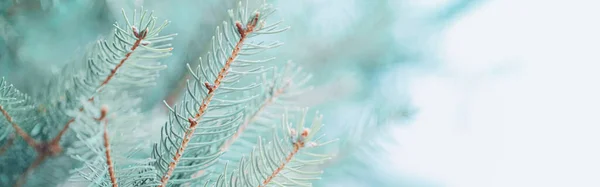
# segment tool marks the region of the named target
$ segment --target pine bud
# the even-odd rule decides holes
[[[309,134],[310,133],[310,129],[309,128],[305,128],[304,130],[303,128],[303,131],[301,135],[302,135],[302,137],[306,138]]]
[[[239,33],[241,37],[245,37],[245,30],[242,25],[238,20],[235,24],[238,32]]]
[[[255,12],[255,16],[253,18],[248,24],[249,25],[252,27],[255,27],[258,23],[260,14],[259,12]]]
[[[198,123],[196,119],[194,118],[190,118],[192,117],[188,118],[188,122],[190,123],[190,128],[191,128],[195,127]],[[190,139],[186,140],[189,141],[189,140]]]
[[[136,28],[138,27],[132,26],[132,30],[135,37],[138,38],[139,38],[139,30]]]
[[[148,28],[145,29],[139,33],[139,34],[138,38],[141,39],[145,38],[148,32],[149,32]]]
[[[216,88],[216,86],[212,84],[208,83],[210,82],[205,82],[204,84],[207,89],[208,89],[209,93],[213,92]]]
[[[306,128],[304,129],[303,130],[300,137],[298,137],[298,141],[300,142],[304,142],[306,138],[309,134],[310,133],[310,129]]]
[[[108,106],[104,105],[101,106],[100,115],[96,120],[100,121],[105,119],[107,115],[108,111]]]

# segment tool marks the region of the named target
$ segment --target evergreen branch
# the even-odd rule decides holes
[[[287,164],[291,162],[291,161],[301,148],[304,148],[305,143],[301,141],[297,141],[297,142],[293,144],[293,149],[288,155],[285,160],[281,163],[279,167],[272,172],[273,173],[266,178],[262,183],[263,184],[258,186],[260,187],[264,187],[268,184],[285,168]],[[307,133],[303,133],[302,136],[305,137]]]
[[[51,142],[41,142],[39,143],[32,139],[29,141],[27,141],[28,145],[33,146],[38,155],[32,164],[26,169],[24,173],[22,173],[18,180],[15,184],[14,187],[19,187],[25,184],[27,178],[33,171],[36,168],[40,165],[49,157],[53,157],[59,155],[62,151],[62,147],[58,144],[54,144]],[[5,111],[1,109],[1,106],[0,109],[5,116],[7,115]],[[17,124],[12,123],[15,125]],[[16,131],[19,132],[19,130]]]
[[[169,119],[161,130],[161,140],[153,146],[152,157],[156,160],[154,166],[158,172],[156,180],[144,180],[139,182],[148,186],[155,182],[161,185],[194,185],[207,175],[198,174],[217,163],[223,152],[220,148],[235,132],[253,107],[257,98],[263,96],[265,92],[256,92],[265,82],[241,80],[247,77],[261,75],[273,68],[265,68],[260,65],[273,59],[256,60],[244,59],[243,56],[255,54],[264,50],[277,47],[282,43],[276,42],[271,44],[255,43],[249,39],[262,34],[278,33],[287,29],[277,29],[280,21],[265,27],[265,19],[275,11],[272,7],[264,5],[249,15],[248,8],[240,2],[237,10],[229,10],[230,21],[223,22],[223,27],[217,27],[215,35],[212,39],[212,48],[205,58],[200,58],[200,63],[194,71],[188,63],[188,66],[192,80],[186,83],[187,88],[180,105],[166,105],[169,110]],[[207,59],[206,63],[201,60]]]
[[[260,136],[256,146],[249,156],[242,158],[237,171],[231,172],[231,176],[227,176],[227,168],[210,186],[208,181],[205,186],[222,187],[251,186],[265,187],[272,184],[279,186],[311,186],[311,180],[317,180],[323,172],[314,166],[322,163],[331,158],[331,156],[312,153],[308,152],[308,148],[313,148],[326,145],[334,141],[322,142],[318,142],[321,137],[315,138],[316,133],[318,133],[322,126],[321,122],[322,116],[318,115],[313,121],[312,125],[308,128],[304,128],[304,121],[306,114],[306,110],[293,129],[286,114],[283,116],[281,128],[273,134],[273,140],[266,144],[262,142]],[[284,137],[280,139],[278,134],[282,134]]]
[[[259,13],[256,13],[253,19],[247,24],[245,30],[240,22],[236,22],[236,26],[240,37],[229,57],[220,71],[217,77],[212,84],[205,82],[205,86],[208,91],[208,96],[202,100],[202,104],[199,109],[197,113],[193,117],[188,119],[189,123],[190,123],[188,131],[186,132],[183,140],[171,162],[168,170],[161,179],[161,183],[158,187],[163,187],[167,184],[186,148],[188,144],[196,129],[197,123],[205,113],[213,97],[215,92],[219,87],[222,81],[226,76],[231,65],[237,57],[245,40],[247,39],[248,34],[252,33],[258,22],[259,17]]]
[[[108,108],[106,107],[102,107],[101,110],[101,116],[96,120],[99,121],[103,121],[104,123],[104,131],[103,136],[105,151],[106,163],[107,165],[111,183],[113,187],[118,187],[118,185],[115,173],[114,168],[113,162],[110,153],[110,145],[108,131],[108,120],[105,119],[108,112]]]
[[[238,127],[238,129],[233,136],[232,136],[222,145],[220,149],[222,152],[226,152],[235,142],[242,134],[247,127],[256,120],[261,113],[271,104],[272,104],[274,99],[278,97],[281,93],[283,93],[288,84],[286,84],[286,86],[277,90],[274,94],[264,101],[261,105],[258,110],[253,113],[251,117],[245,120],[243,124]],[[196,172],[195,176],[199,176],[203,175],[206,171],[207,170],[198,170],[200,171]]]
[[[138,33],[138,29],[134,26],[132,28],[133,33],[137,39],[136,39],[129,52],[125,54],[124,58],[122,58],[118,64],[113,68],[115,69],[111,69],[110,73],[102,82],[97,88],[97,89],[96,93],[101,92],[101,89],[105,87],[109,82],[116,74],[119,69],[120,68],[121,68],[133,53],[140,45],[142,41],[146,37],[148,32],[148,28],[147,28],[141,32]],[[58,144],[63,136],[75,119],[71,118],[63,127],[56,137],[55,137],[51,140],[52,144]],[[95,96],[91,96],[88,100],[89,101],[93,101]],[[81,111],[84,108],[80,108]]]
[[[54,145],[58,145],[62,137],[66,132],[69,128],[69,126],[75,121],[74,117],[67,122],[59,132],[50,142],[50,144]]]
[[[35,149],[39,144],[27,133],[17,124],[13,121],[13,119],[9,114],[4,108],[1,104],[0,107],[0,111],[6,119],[12,126],[16,131],[18,135],[24,139],[29,146]]]
[[[33,172],[33,170],[43,163],[47,157],[47,155],[45,154],[38,154],[38,155],[36,158],[29,167],[28,167],[24,173],[22,173],[18,180],[15,184],[14,187],[19,187],[23,186],[26,182],[27,177]]]
[[[171,55],[172,48],[168,43],[176,34],[171,35],[159,36],[160,31],[170,23],[166,21],[161,25],[157,25],[152,12],[148,15],[148,11],[141,11],[138,22],[135,11],[132,23],[128,18],[123,9],[122,13],[126,23],[124,28],[117,23],[114,24],[114,31],[108,40],[100,39],[87,50],[84,57],[86,62],[83,67],[79,67],[78,63],[65,67],[60,75],[49,82],[50,93],[49,98],[59,98],[51,101],[48,106],[59,108],[50,115],[58,120],[67,122],[62,126],[51,124],[43,127],[43,131],[60,131],[51,141],[58,144],[65,133],[74,122],[73,117],[64,119],[64,111],[77,108],[81,109],[81,105],[77,100],[84,96],[90,102],[106,90],[117,90],[121,91],[136,90],[154,84],[158,71],[167,68],[150,59],[164,58]]]
[[[129,52],[125,54],[125,57],[119,62],[115,68],[111,70],[111,72],[106,78],[100,85],[98,88],[101,88],[107,84],[115,75],[119,68],[123,66],[126,60],[128,60],[131,55],[140,45],[141,41],[146,37],[148,32],[148,28],[139,33],[137,29],[134,25],[132,28],[133,33],[137,39],[136,39]],[[93,97],[91,97],[90,100],[93,100]]]
[[[63,127],[56,136],[47,142],[38,143],[32,138],[15,123],[12,120],[12,119],[4,109],[0,105],[0,110],[6,118],[12,125],[15,129],[18,134],[28,143],[28,145],[34,148],[38,154],[36,159],[26,170],[21,176],[15,185],[16,186],[20,186],[24,184],[26,179],[29,174],[49,157],[56,156],[61,153],[63,149],[60,144],[60,141],[68,129],[71,124],[75,121],[75,118],[71,118]],[[119,63],[111,72],[102,82],[97,88],[96,93],[100,92],[108,83],[114,76],[118,70],[138,47],[142,41],[146,36],[148,32],[148,28],[139,33],[135,27],[132,27],[133,33],[137,38],[136,42],[134,44],[131,49]],[[94,96],[91,96],[88,100],[90,102],[94,100]],[[78,110],[82,111],[83,107]]]
[[[313,87],[305,85],[312,77],[311,75],[302,71],[302,68],[298,67],[293,62],[289,61],[280,73],[276,69],[273,74],[273,78],[268,80],[268,74],[263,74],[263,79],[265,83],[262,92],[264,96],[249,105],[257,107],[251,107],[251,113],[239,127],[235,134],[226,141],[220,148],[225,153],[220,159],[221,161],[215,166],[211,168],[211,173],[221,173],[225,163],[229,168],[238,164],[231,164],[241,159],[244,154],[252,150],[252,146],[256,145],[255,138],[269,132],[274,127],[273,124],[277,124],[276,120],[279,119],[278,115],[285,109],[291,108],[295,110],[294,107],[300,105],[294,101],[294,96],[304,93]],[[203,175],[198,172],[198,176]],[[202,169],[200,172],[204,172]]]
[[[59,145],[46,142],[42,142],[40,143],[36,143],[35,147],[34,147],[37,154],[38,155],[32,164],[28,167],[24,173],[22,173],[18,180],[15,184],[14,187],[19,187],[25,184],[27,178],[33,171],[36,168],[40,165],[49,157],[53,157],[59,155],[62,151],[62,147]]]
[[[75,159],[84,163],[84,167],[70,172],[79,174],[70,178],[70,181],[88,181],[92,183],[88,186],[140,186],[134,185],[136,181],[155,178],[156,173],[149,164],[152,160],[138,158],[140,151],[145,149],[144,145],[151,142],[147,139],[152,136],[147,130],[148,125],[143,123],[145,116],[138,112],[140,110],[134,107],[140,104],[141,99],[132,98],[126,93],[122,93],[112,90],[108,90],[103,94],[97,96],[93,102],[89,102],[86,98],[81,98],[80,102],[84,108],[84,111],[74,110],[70,111],[68,114],[75,117],[77,125],[73,125],[71,129],[77,136],[77,142],[86,142],[82,145],[75,145],[70,147],[66,154]],[[111,123],[116,125],[108,127]]]
[[[43,162],[45,156],[54,151],[53,147],[48,147],[46,144],[37,142],[33,137],[27,133],[27,131],[17,124],[17,120],[21,124],[32,126],[38,122],[34,114],[35,108],[28,96],[21,93],[12,86],[7,84],[2,77],[0,81],[0,111],[6,120],[12,127],[8,129],[1,127],[0,134],[10,133],[9,139],[5,143],[1,149],[0,152],[4,153],[9,149],[11,145],[15,145],[15,140],[18,136],[22,137],[27,145],[25,145],[33,148],[38,153],[38,157],[34,163],[27,166],[23,166],[26,173],[19,173],[21,170],[21,165],[15,166],[8,166],[4,165],[0,167],[1,168],[15,167],[14,172],[8,171],[3,177],[20,175],[21,184],[17,180],[13,185],[17,186],[24,183],[28,173],[33,169]],[[14,164],[13,158],[5,157],[0,163]],[[10,185],[12,178],[8,181],[0,181],[5,185]],[[22,155],[20,159],[24,158],[27,159],[28,155]],[[14,132],[9,131],[14,128]]]
[[[136,22],[137,17],[135,12],[131,23],[123,11],[128,29],[122,29],[116,22],[112,37],[107,40],[98,40],[85,54],[86,62],[82,68],[75,64],[65,67],[60,75],[49,81],[49,98],[60,98],[52,101],[46,106],[55,107],[48,116],[52,122],[41,127],[41,133],[49,134],[58,131],[54,137],[47,142],[42,143],[36,150],[40,159],[40,163],[49,156],[55,156],[62,152],[61,141],[66,136],[68,130],[72,129],[77,132],[73,136],[74,141],[64,142],[65,154],[88,167],[91,171],[78,171],[85,177],[95,174],[95,166],[89,165],[96,161],[101,153],[97,150],[97,146],[102,144],[102,137],[98,138],[96,134],[102,134],[99,128],[89,126],[88,124],[96,124],[96,118],[92,119],[88,110],[84,111],[84,106],[96,104],[99,99],[108,93],[119,92],[124,92],[130,89],[138,91],[142,88],[152,84],[157,76],[157,72],[166,67],[150,60],[169,56],[172,49],[166,42],[172,40],[172,35],[159,36],[160,31],[168,25],[167,20],[161,25],[156,25],[156,18],[144,11],[140,15],[140,19]],[[79,169],[73,163],[68,169]],[[85,98],[84,102],[76,102],[81,98]],[[118,110],[128,110],[126,106]],[[83,113],[87,116],[79,116]],[[117,173],[113,171],[113,177]],[[140,32],[137,28],[142,28]]]
[[[289,88],[290,82],[289,80],[284,86],[278,89],[263,102],[257,111],[255,111],[249,119],[245,120],[243,124],[241,125],[240,126],[234,135],[226,141],[226,142],[221,148],[222,151],[227,151],[232,144],[239,138],[249,125],[255,121],[260,115],[269,105],[273,104],[274,100],[277,98]]]
[[[193,67],[199,66],[197,59],[201,57],[200,52],[204,52],[211,47],[210,37],[199,37],[189,40],[185,46],[185,51],[181,52],[184,57],[176,64],[189,64]],[[169,106],[173,106],[181,97],[186,90],[186,82],[192,77],[185,67],[184,67],[177,71],[177,76],[173,77],[173,84],[165,89],[169,90],[165,96],[164,94],[162,101],[164,100]],[[221,13],[221,8],[235,5],[239,0],[223,0],[210,6],[210,11],[206,13],[214,17],[210,20],[203,20],[201,24],[193,28],[197,30],[206,30],[206,25],[211,25],[218,26],[222,21],[230,16],[225,12]]]

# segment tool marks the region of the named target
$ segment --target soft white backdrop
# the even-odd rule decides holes
[[[441,68],[425,75],[416,72],[410,79],[410,93],[413,103],[419,110],[412,124],[396,129],[400,144],[394,156],[398,169],[411,175],[435,181],[443,186],[477,187],[503,186],[600,186],[600,93],[600,1],[584,0],[564,1],[542,0],[490,0],[448,25],[440,37],[443,41],[437,45],[441,54]]]

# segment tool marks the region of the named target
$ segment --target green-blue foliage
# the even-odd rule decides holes
[[[188,118],[194,115],[209,93],[204,84],[215,79],[239,38],[235,22],[247,23],[252,17],[255,9],[260,12],[261,29],[251,35],[215,96],[169,181],[169,186],[191,185],[228,186],[257,186],[275,170],[293,148],[289,127],[298,125],[296,132],[303,131],[304,119],[311,119],[313,113],[299,110],[307,106],[320,109],[326,114],[325,123],[332,124],[320,130],[342,140],[336,144],[312,147],[297,160],[292,160],[272,181],[280,186],[329,186],[349,177],[362,182],[353,185],[395,186],[406,182],[379,158],[386,154],[381,144],[394,144],[389,132],[395,123],[389,121],[404,117],[403,113],[408,107],[377,104],[379,110],[361,107],[362,121],[347,123],[356,117],[348,106],[364,106],[368,103],[383,103],[381,93],[389,85],[379,82],[382,73],[398,66],[427,60],[421,47],[413,45],[476,1],[458,0],[421,20],[412,20],[408,7],[389,6],[400,1],[330,1],[340,5],[326,9],[327,3],[304,4],[299,1],[273,1],[286,12],[271,15],[273,8],[253,0],[230,12],[224,10],[238,5],[236,0],[219,0],[205,1],[185,0],[174,2],[147,0],[116,1],[112,0],[17,0],[0,2],[0,74],[16,86],[0,81],[0,103],[19,126],[40,142],[51,141],[71,118],[75,120],[60,143],[64,150],[59,156],[49,158],[27,177],[27,186],[85,185],[90,186],[111,186],[103,142],[103,122],[97,120],[103,108],[108,108],[108,133],[111,138],[111,151],[120,186],[156,186],[168,169],[189,125]],[[0,186],[11,186],[39,155],[18,136],[4,118],[0,118],[0,146],[14,140],[13,144],[0,156]],[[108,85],[100,84],[130,51],[136,37],[131,27],[135,25],[139,33],[149,26],[146,43],[135,50]],[[282,34],[270,35],[287,29],[279,26],[282,18],[294,29]],[[317,133],[322,121],[317,113],[314,124],[319,128],[311,127],[311,133]],[[154,16],[171,19],[168,27],[158,20]],[[393,21],[412,27],[399,29]],[[282,39],[290,45],[281,46],[282,42],[265,42]],[[301,64],[282,63],[290,58]],[[325,18],[339,22],[316,22]],[[171,98],[182,99],[175,105]],[[316,157],[315,162],[301,159]],[[161,105],[165,98],[170,105]],[[299,121],[292,124],[288,118]],[[127,13],[123,18],[121,8]],[[236,132],[244,131],[238,138]],[[348,16],[344,12],[357,13]]]

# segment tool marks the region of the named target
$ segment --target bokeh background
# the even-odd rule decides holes
[[[269,2],[280,8],[277,16],[291,26],[290,30],[275,37],[287,44],[269,53],[282,61],[291,60],[300,64],[315,76],[312,83],[317,88],[299,98],[301,102],[325,114],[328,135],[342,139],[342,157],[333,161],[317,186],[387,186],[459,187],[504,186],[600,186],[599,136],[600,76],[600,10],[600,3],[586,0],[560,1],[522,0],[274,0]],[[162,101],[179,92],[179,83],[186,78],[184,63],[196,63],[199,56],[205,54],[216,25],[226,18],[226,9],[233,7],[236,0],[0,0],[0,74],[23,91],[34,95],[38,93],[46,80],[77,56],[87,44],[110,33],[112,22],[121,19],[121,9],[130,10],[142,7],[155,11],[156,15],[172,21],[166,32],[180,33],[174,42],[174,55],[164,62],[170,67],[162,74],[158,86],[146,94],[143,102],[145,111],[153,111]]]

